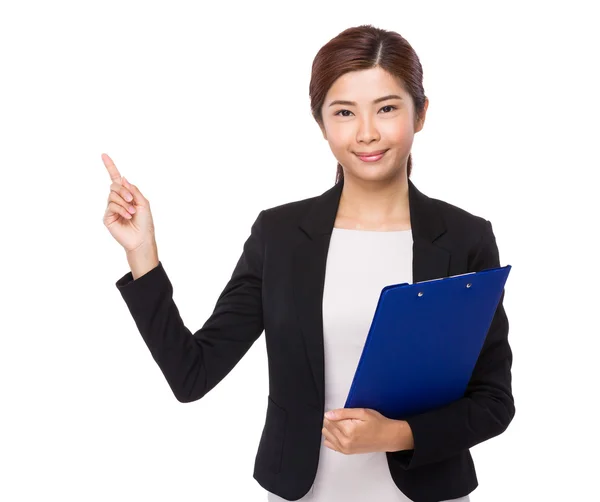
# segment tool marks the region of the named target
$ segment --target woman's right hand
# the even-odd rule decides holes
[[[154,226],[149,202],[142,194],[136,186],[129,183],[126,179],[122,178],[114,163],[107,154],[102,154],[102,159],[111,179],[110,191],[106,210],[103,219],[104,224],[115,239],[128,253],[146,245],[155,245],[155,237]],[[131,196],[131,201],[126,200]],[[129,209],[133,207],[133,212]]]

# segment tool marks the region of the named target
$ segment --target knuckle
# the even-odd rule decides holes
[[[109,206],[113,212],[116,212],[120,214],[123,214],[123,209],[121,205],[115,202],[113,202],[111,201],[109,205]]]

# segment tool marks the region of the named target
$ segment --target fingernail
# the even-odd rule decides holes
[[[125,198],[129,203],[132,199],[131,193],[130,195],[129,193],[125,195]]]
[[[326,418],[330,419],[334,418],[334,413],[330,411],[328,412],[326,412],[325,415]]]

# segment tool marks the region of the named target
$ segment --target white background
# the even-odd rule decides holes
[[[196,332],[208,317],[236,262],[259,210],[320,194],[334,184],[336,161],[310,113],[308,91],[312,61],[319,48],[347,27],[368,23],[402,34],[416,50],[424,69],[424,85],[430,104],[424,129],[414,137],[412,180],[421,191],[491,220],[503,265],[512,264],[504,302],[510,323],[516,415],[507,432],[472,449],[480,484],[471,497],[474,502],[520,500],[590,500],[597,496],[598,415],[592,412],[598,397],[598,216],[596,188],[599,102],[597,25],[588,2],[302,2],[102,2],[3,2],[0,11],[0,115],[3,223],[2,254],[0,500],[129,501],[266,500],[267,493],[252,477],[253,464],[265,416],[268,388],[264,335],[216,389],[200,401],[182,405],[175,398],[144,343],[114,283],[129,270],[125,254],[102,223],[111,181],[100,157],[104,151],[152,203],[160,258],[174,286],[174,299],[187,326]]]

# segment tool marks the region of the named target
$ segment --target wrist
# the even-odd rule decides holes
[[[132,250],[127,251],[126,254],[128,263],[131,270],[133,279],[135,280],[144,275],[151,270],[158,266],[159,262],[157,247],[154,241],[150,243],[142,245]]]
[[[414,449],[414,440],[411,429],[407,421],[401,420],[394,420],[392,419],[390,423],[390,432],[389,436],[390,440],[387,451],[391,451],[391,452]]]

